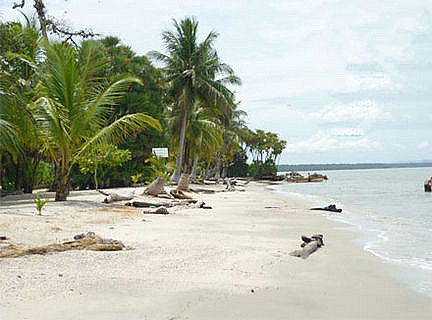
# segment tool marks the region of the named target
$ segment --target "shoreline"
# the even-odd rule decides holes
[[[411,290],[394,276],[395,269],[354,243],[356,233],[342,229],[344,225],[308,211],[306,202],[282,197],[267,189],[267,185],[251,183],[244,192],[233,192],[194,196],[211,205],[213,210],[192,209],[180,210],[169,216],[143,215],[139,209],[124,209],[123,205],[100,205],[100,195],[92,191],[74,192],[70,202],[62,203],[48,202],[45,217],[34,216],[32,203],[19,204],[7,208],[0,202],[0,234],[9,228],[11,237],[22,243],[42,244],[65,239],[82,232],[93,231],[104,236],[120,240],[135,249],[117,252],[100,252],[78,251],[0,260],[0,279],[7,289],[0,294],[0,312],[7,319],[76,319],[85,316],[92,319],[236,319],[284,319],[288,318],[351,319],[429,319],[432,310],[431,299]],[[304,260],[287,255],[299,247],[301,234],[309,235],[313,233],[323,233],[325,246]]]
[[[345,175],[334,175],[330,186],[313,188],[295,187],[291,188],[287,187],[275,188],[275,192],[288,196],[306,200],[310,206],[320,206],[324,204],[335,203],[345,210],[342,215],[324,214],[328,219],[344,224],[347,230],[353,231],[357,235],[355,242],[366,251],[374,255],[384,263],[389,264],[398,271],[397,279],[404,282],[410,289],[432,298],[432,283],[430,279],[432,273],[430,256],[428,248],[427,227],[430,222],[427,217],[427,212],[425,208],[431,203],[422,199],[423,191],[418,194],[412,181],[407,182],[409,187],[399,188],[398,194],[393,201],[389,194],[382,194],[382,200],[372,197],[366,192],[367,188],[358,188],[355,193],[349,191],[343,192],[336,187],[349,188],[350,182],[344,180]],[[414,201],[407,196],[406,210],[397,206],[398,196],[404,193],[418,196]],[[424,216],[425,226],[419,229],[420,218],[413,217],[412,212],[417,212],[418,217]],[[349,179],[354,179],[353,185],[360,182],[352,172]],[[363,199],[374,199],[378,201],[369,203]],[[374,192],[381,194],[378,190],[374,189]],[[380,179],[384,179],[385,175],[381,175]],[[424,205],[416,207],[417,203]]]

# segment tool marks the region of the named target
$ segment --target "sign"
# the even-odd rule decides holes
[[[160,157],[164,158],[168,158],[168,148],[152,148],[152,153],[157,156]]]

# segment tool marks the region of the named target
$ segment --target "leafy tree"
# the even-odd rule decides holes
[[[113,107],[125,93],[131,83],[141,83],[136,77],[122,76],[110,82],[99,76],[107,63],[100,46],[94,41],[86,41],[77,50],[65,43],[50,43],[44,39],[43,44],[46,56],[45,62],[41,67],[41,89],[40,96],[35,103],[38,109],[38,120],[41,136],[48,154],[54,161],[56,165],[55,181],[56,185],[56,201],[63,201],[67,199],[71,167],[77,161],[79,156],[88,152],[98,146],[110,144],[116,145],[123,140],[124,136],[131,135],[147,126],[153,127],[161,130],[159,122],[153,118],[143,113],[129,114],[122,117],[107,125],[108,120],[114,111]]]
[[[256,131],[249,130],[245,140],[248,151],[252,154],[253,160],[249,171],[251,176],[258,177],[274,175],[277,173],[277,169],[276,164],[277,158],[282,152],[286,145],[286,141],[279,139],[277,134],[257,129]]]
[[[36,169],[43,155],[42,144],[36,128],[35,111],[31,104],[37,93],[38,74],[36,68],[41,52],[38,42],[40,35],[33,21],[25,16],[26,24],[12,22],[0,24],[0,139],[2,143],[0,149],[3,167],[10,166],[15,174],[14,188],[19,191],[24,183],[24,192],[32,192]]]
[[[95,148],[88,153],[80,155],[77,160],[82,174],[94,174],[94,186],[97,191],[99,185],[98,174],[99,171],[99,176],[102,180],[102,186],[106,185],[109,179],[109,174],[107,178],[107,173],[114,168],[120,166],[125,162],[131,159],[131,152],[127,150],[118,149],[115,145],[102,145]]]

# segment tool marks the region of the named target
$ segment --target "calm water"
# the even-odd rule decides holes
[[[424,193],[423,182],[427,176],[432,176],[432,168],[406,168],[402,169],[386,169],[327,171],[329,181],[322,183],[298,184],[285,184],[273,188],[279,192],[286,193],[307,200],[311,206],[324,206],[333,203],[344,210],[342,214],[328,214],[328,218],[349,223],[359,235],[359,241],[366,250],[374,254],[387,262],[400,266],[401,271],[398,275],[412,288],[427,295],[432,296],[432,193]]]

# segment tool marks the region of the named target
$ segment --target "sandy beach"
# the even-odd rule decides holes
[[[31,198],[27,196],[10,196],[0,199],[0,235],[8,236],[10,242],[31,246],[71,240],[74,235],[91,230],[104,237],[120,240],[130,249],[112,252],[76,251],[0,259],[0,320],[19,319],[222,319],[430,319],[432,312],[432,300],[409,289],[395,277],[395,268],[366,252],[354,242],[356,234],[343,229],[347,226],[329,220],[317,212],[309,211],[306,202],[285,198],[266,189],[266,184],[250,183],[245,192],[219,192],[215,194],[193,194],[194,198],[204,201],[214,209],[176,208],[169,216],[142,214],[143,209],[128,208],[120,204],[103,204],[101,195],[95,191],[74,191],[67,202],[50,201],[44,209],[43,216],[37,216]],[[299,247],[301,235],[310,235],[316,233],[324,234],[325,246],[305,260],[290,256],[289,252]],[[133,188],[122,188],[116,192],[129,193]],[[220,189],[224,186],[210,186]]]

